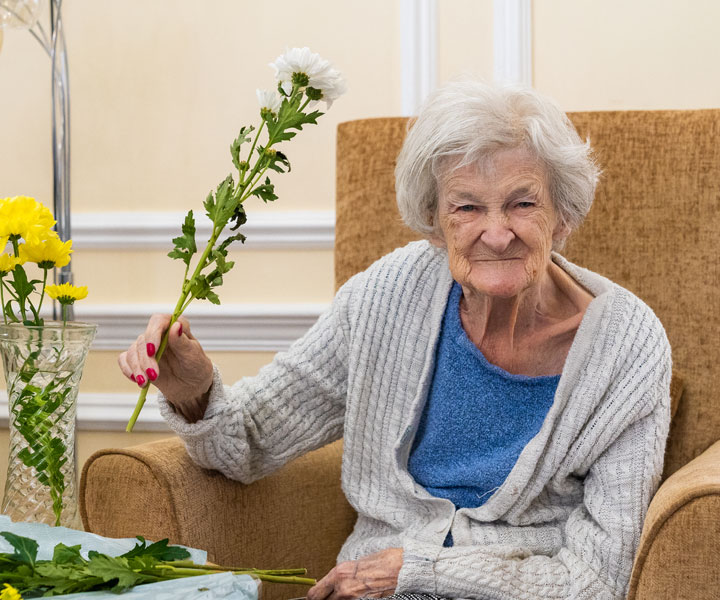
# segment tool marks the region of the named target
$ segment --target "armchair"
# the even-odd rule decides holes
[[[604,173],[590,218],[571,238],[564,254],[572,261],[603,274],[638,294],[654,309],[666,327],[673,350],[673,415],[662,484],[650,506],[634,567],[628,599],[633,600],[692,599],[717,598],[720,588],[720,399],[713,384],[720,379],[720,307],[718,291],[720,281],[720,110],[690,111],[626,111],[569,114],[583,138],[589,135]],[[211,561],[227,564],[304,565],[317,577],[333,567],[336,553],[353,526],[355,514],[340,492],[341,443],[332,444],[293,462],[266,479],[247,486],[194,466],[177,438],[122,450],[100,450],[84,466],[81,484],[81,513],[86,530],[110,536],[144,535],[207,549]],[[336,263],[335,277],[337,286],[381,256],[417,236],[403,226],[394,206],[393,164],[405,134],[408,119],[390,118],[346,122],[338,128]],[[272,599],[299,595],[297,591],[267,586],[263,598]]]

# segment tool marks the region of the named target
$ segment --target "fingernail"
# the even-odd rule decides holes
[[[155,381],[157,378],[157,372],[152,368],[147,368],[146,371],[147,375],[150,380],[151,381]]]
[[[136,378],[136,383],[141,387],[143,387],[145,383],[145,379],[142,375],[138,375]]]
[[[137,381],[136,380],[134,373],[133,375],[132,373],[130,377],[133,382]]]
[[[178,336],[181,336],[182,334],[182,324],[180,324],[178,331]]]
[[[154,356],[156,351],[155,346],[153,343],[147,343],[146,347],[147,351],[147,355],[150,357]]]

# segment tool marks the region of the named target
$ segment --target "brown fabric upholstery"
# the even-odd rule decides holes
[[[719,566],[720,546],[720,441],[672,475],[661,487],[651,503],[633,572],[629,600],[636,600],[717,599],[720,595],[720,570]]]
[[[140,534],[152,540],[168,537],[173,542],[208,550],[208,560],[217,564],[264,568],[307,567],[310,576],[320,577],[333,567],[341,545],[352,530],[356,516],[340,489],[340,469],[341,443],[332,444],[300,458],[274,474],[249,486],[227,479],[219,473],[201,469],[191,462],[180,439],[171,438],[126,449],[110,449],[95,453],[84,465],[80,490],[82,519],[86,529],[109,537],[132,537]],[[269,584],[264,586],[263,598],[275,600],[305,595],[305,587]]]

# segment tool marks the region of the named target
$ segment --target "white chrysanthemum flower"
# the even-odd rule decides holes
[[[281,105],[282,100],[277,92],[265,90],[257,89],[256,92],[259,104],[260,104],[261,110],[268,110],[276,115]]]
[[[269,65],[275,70],[275,77],[281,85],[282,90],[288,95],[292,92],[294,83],[303,88],[311,88],[319,92],[319,99],[325,100],[329,109],[332,102],[346,92],[346,85],[339,71],[333,68],[329,62],[307,48],[303,48],[293,48],[278,57],[275,62]]]

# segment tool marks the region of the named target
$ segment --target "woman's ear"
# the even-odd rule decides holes
[[[552,237],[554,244],[558,246],[558,247],[562,247],[570,234],[571,230],[569,226],[563,221],[559,221],[555,227]]]

